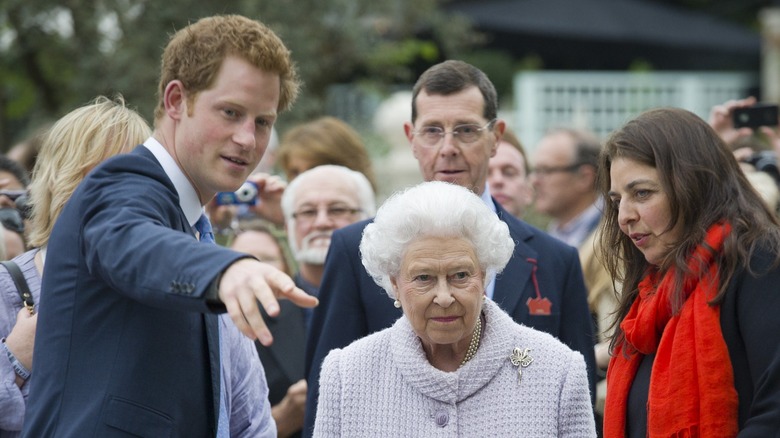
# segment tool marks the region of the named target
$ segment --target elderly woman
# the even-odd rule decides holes
[[[715,131],[697,116],[685,110],[668,108],[647,111],[614,133],[608,141],[599,165],[602,192],[611,201],[605,204],[602,247],[610,273],[623,284],[611,361],[608,369],[604,437],[775,437],[780,429],[780,317],[780,224],[748,181],[734,157]]]
[[[323,364],[314,436],[539,436],[580,437],[596,436],[584,358],[549,335],[517,324],[484,294],[485,285],[506,265],[515,248],[507,227],[472,191],[442,182],[427,182],[393,196],[381,207],[373,224],[366,226],[360,249],[366,269],[403,311],[403,316],[391,327],[356,341],[344,349],[332,349]]]

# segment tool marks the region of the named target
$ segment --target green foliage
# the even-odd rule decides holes
[[[384,1],[362,0],[223,0],[217,3],[194,0],[160,1],[142,0],[0,0],[0,94],[0,150],[6,150],[25,133],[44,120],[58,117],[100,94],[123,94],[129,104],[150,120],[157,100],[156,92],[161,52],[171,34],[201,17],[217,14],[237,13],[261,20],[277,32],[292,51],[305,85],[301,96],[291,113],[282,117],[281,123],[292,123],[323,114],[328,87],[332,84],[360,81],[381,84],[412,81],[420,64],[429,65],[448,55],[456,54],[478,41],[467,25],[458,19],[450,19],[441,11],[437,0],[402,0]]]
[[[512,56],[505,52],[496,50],[480,49],[463,55],[461,59],[479,68],[487,74],[495,86],[499,97],[504,100],[511,100],[513,96],[512,89],[514,75],[520,68],[520,64],[514,60]]]
[[[408,67],[419,59],[427,63],[435,63],[440,57],[440,52],[435,42],[409,38],[399,42],[384,41],[378,43],[375,51],[368,54],[365,61],[369,72],[376,77],[382,77],[391,82],[413,82],[414,80]]]

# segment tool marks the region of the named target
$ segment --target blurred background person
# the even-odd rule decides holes
[[[297,286],[311,295],[317,296],[325,260],[333,231],[337,229],[374,215],[375,209],[374,193],[370,181],[361,173],[338,165],[321,165],[302,172],[287,187],[282,197],[282,207],[284,212],[289,246],[298,268],[293,278]],[[283,333],[269,348],[256,343],[269,385],[269,399],[280,436],[299,436],[303,425],[307,386],[304,371],[306,327],[312,311],[300,308],[285,300],[280,300],[280,315],[273,319],[262,313],[272,334]],[[232,249],[254,255],[260,259],[283,260],[283,251],[272,231],[253,222],[251,228],[241,224],[241,230],[231,245]],[[281,264],[286,272],[290,272],[286,264]]]
[[[3,261],[10,260],[7,256],[6,247],[4,239],[5,239],[4,235],[5,231],[4,232],[4,227],[0,227],[0,261]]]
[[[595,354],[600,376],[596,394],[596,413],[602,414],[606,391],[604,378],[609,359],[609,330],[617,304],[611,277],[595,251],[598,224],[602,217],[603,201],[597,190],[598,159],[603,145],[595,135],[587,131],[569,128],[557,128],[548,132],[540,141],[533,155],[533,168],[530,178],[534,186],[535,196],[534,206],[537,212],[545,214],[552,219],[547,228],[549,234],[578,249],[583,275],[588,293],[588,305],[596,325]]]
[[[21,164],[5,155],[0,155],[0,206],[14,206],[13,202],[20,191],[25,191],[30,182],[29,173]],[[11,195],[3,193],[7,191]]]
[[[279,240],[273,232],[269,228],[266,221],[258,218],[253,218],[239,221],[238,231],[231,245],[232,249],[252,255],[259,260],[270,264],[288,274],[292,276],[292,270],[287,262],[287,258],[280,246]]]
[[[325,259],[329,249],[333,232],[347,225],[372,217],[376,210],[374,195],[369,180],[362,173],[338,165],[321,165],[305,171],[296,177],[289,185],[282,198],[282,205],[286,220],[286,229],[292,254],[298,265],[298,271],[294,277],[296,285],[311,295],[317,296],[323,274]],[[311,309],[305,309],[307,316],[311,314]]]
[[[79,183],[90,170],[110,156],[127,152],[137,144],[143,142],[151,133],[149,126],[136,112],[126,107],[121,96],[113,100],[100,96],[89,104],[72,111],[56,122],[45,138],[35,165],[30,191],[32,210],[28,235],[30,250],[12,259],[21,271],[32,295],[32,301],[36,307],[39,302],[41,279],[47,257],[67,257],[67,254],[47,254],[47,243],[53,227],[62,209]],[[0,312],[0,331],[7,354],[0,354],[0,437],[14,437],[20,434],[25,414],[26,401],[34,369],[32,355],[37,319],[36,309],[27,309],[8,270],[0,267],[0,292],[3,296]],[[15,358],[16,364],[11,363],[10,357]]]
[[[298,175],[307,170],[320,165],[330,164],[343,166],[361,173],[368,179],[375,194],[377,189],[376,179],[370,157],[364,144],[358,133],[346,123],[339,119],[330,116],[326,116],[296,126],[287,131],[282,137],[277,155],[277,164],[285,174],[288,182],[293,181]]]
[[[508,127],[504,132],[502,138],[497,147],[495,155],[490,158],[488,166],[488,175],[487,179],[491,194],[498,203],[511,214],[517,218],[522,218],[526,208],[533,200],[533,189],[529,180],[530,168],[525,151],[520,141]]]
[[[391,197],[380,209],[373,223],[366,226],[359,249],[365,268],[404,314],[392,326],[330,352],[323,363],[314,437],[364,436],[521,436],[596,437],[584,357],[548,334],[518,324],[485,294],[485,288],[513,255],[515,245],[508,228],[477,195],[462,186],[436,181],[423,183]]]
[[[275,340],[270,346],[266,347],[255,341],[259,357],[262,362],[269,391],[268,395],[271,406],[271,414],[277,426],[277,436],[282,437],[298,436],[303,423],[307,388],[304,377],[304,356],[305,332],[303,310],[286,300],[280,300],[281,313],[275,318],[270,317],[264,312],[263,317]],[[288,265],[281,245],[278,238],[262,219],[255,218],[241,221],[236,235],[231,244],[231,249],[252,255],[259,260],[270,264],[288,274],[293,275]]]
[[[780,311],[780,223],[749,183],[730,150],[712,128],[697,116],[683,109],[665,108],[645,112],[613,133],[600,160],[600,192],[610,200],[605,205],[601,246],[609,272],[623,283],[612,346],[613,352],[607,373],[608,388],[604,424],[605,437],[688,436],[697,437],[774,436],[780,428],[780,406],[776,382],[780,381],[780,319],[775,317]]]
[[[0,223],[3,229],[3,238],[2,238],[6,253],[6,259],[11,259],[25,252],[27,247],[25,239],[25,220],[20,212],[15,207],[0,207]]]
[[[51,123],[44,123],[36,128],[26,139],[12,146],[7,153],[7,157],[19,163],[28,174],[32,173],[41,147],[49,129],[51,128]]]
[[[11,259],[26,251],[27,246],[25,232],[26,217],[29,211],[28,198],[26,191],[30,181],[28,171],[16,161],[6,156],[0,155],[0,224],[6,231],[3,235],[6,248],[6,258]]]
[[[602,143],[592,134],[581,130],[566,128],[557,128],[547,133],[537,145],[532,157],[533,167],[530,177],[534,190],[534,206],[536,210],[553,218],[547,228],[549,234],[574,247],[579,247],[596,228],[601,216],[600,206],[601,202],[596,189],[596,166]]]
[[[274,163],[261,163],[267,171],[273,164],[285,174],[287,181],[282,180],[279,176],[263,172],[253,173],[249,180],[258,185],[258,197],[253,206],[221,206],[217,204],[216,198],[207,205],[207,211],[214,227],[217,242],[224,245],[229,245],[238,220],[244,218],[258,217],[267,220],[277,236],[283,236],[286,220],[281,209],[281,197],[288,183],[292,181],[301,173],[314,167],[329,164],[343,166],[361,173],[369,180],[373,192],[376,193],[376,180],[371,161],[365,146],[359,134],[345,122],[334,117],[326,116],[293,127],[283,136],[279,145],[274,151]],[[290,238],[282,241],[289,242]]]
[[[780,138],[777,132],[777,122],[772,126],[763,126],[755,130],[748,127],[736,128],[734,124],[734,110],[740,108],[746,108],[756,104],[756,99],[752,97],[742,99],[732,100],[716,106],[711,109],[708,122],[733,152],[748,179],[765,201],[771,210],[777,212],[780,205],[780,167],[778,163],[780,156]]]

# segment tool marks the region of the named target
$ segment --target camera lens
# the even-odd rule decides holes
[[[253,201],[257,195],[257,187],[254,183],[247,181],[235,192],[236,198],[239,202],[244,203],[249,203]]]

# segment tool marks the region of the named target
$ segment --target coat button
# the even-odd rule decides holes
[[[440,427],[446,427],[449,421],[449,416],[447,411],[442,409],[443,410],[437,410],[434,416],[436,424]]]

